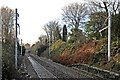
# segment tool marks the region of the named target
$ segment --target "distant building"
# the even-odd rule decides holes
[[[26,43],[25,46],[25,48],[30,48],[30,44],[28,43]]]
[[[26,44],[25,45],[26,51],[27,53],[31,52],[31,48],[29,43],[28,43]]]

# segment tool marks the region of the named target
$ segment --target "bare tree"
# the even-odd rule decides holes
[[[12,42],[9,40],[13,39],[14,35],[13,21],[14,13],[15,12],[7,7],[6,8],[2,7],[0,13],[1,13],[2,25],[2,41],[7,42],[9,41]]]
[[[85,4],[79,3],[81,4],[75,3],[73,3],[69,5],[64,7],[62,10],[63,10],[63,15],[62,13],[63,19],[66,23],[72,27],[77,28],[77,30],[80,26],[80,23],[82,23],[84,19],[88,12],[87,10],[87,6]]]
[[[16,77],[18,72],[15,68],[14,58],[15,54],[15,31],[13,27],[13,22],[14,18],[13,20],[14,16],[14,11],[11,9],[7,7],[1,7],[0,12],[1,19],[1,23],[0,23],[2,28],[1,32],[2,36],[1,34],[2,40],[2,62],[3,66],[2,67],[2,71],[3,79],[11,79]],[[21,62],[20,56],[18,54],[18,66],[20,66]],[[20,48],[19,44],[18,46],[18,50]]]
[[[118,13],[120,8],[120,1],[118,0],[99,0],[97,1],[92,0],[88,1],[88,3],[90,11],[92,11],[93,13],[96,12],[100,11],[98,12],[103,11],[104,11],[108,13],[108,9],[110,9],[107,7],[110,7],[112,12],[113,12],[114,15]]]
[[[120,0],[88,0],[90,1],[86,0],[88,3],[89,10],[91,13],[89,17],[90,19],[87,24],[86,27],[85,27],[89,35],[87,36],[90,36],[92,38],[93,36],[99,39],[101,38],[100,35],[99,30],[103,29],[104,28],[108,25],[108,11],[110,10],[112,13],[112,20],[110,21],[112,21],[111,25],[112,23],[111,27],[112,25],[111,30],[112,28],[111,33],[112,37],[114,37],[114,41],[116,39],[118,41],[120,31],[119,28],[118,24],[119,26],[119,22],[120,6]],[[102,38],[105,37],[107,37],[108,32],[107,31],[109,30],[106,30],[102,31]]]
[[[51,43],[57,40],[57,39],[61,39],[61,33],[60,35],[61,29],[58,21],[51,21],[49,22],[45,25],[43,29],[44,29],[47,35],[49,41],[49,35],[50,37],[50,41]]]
[[[41,28],[46,32],[47,38],[49,41],[49,31],[46,25],[43,26],[45,27]]]
[[[47,45],[47,42],[48,40],[46,35],[40,35],[39,40],[41,45],[44,44],[42,45]]]

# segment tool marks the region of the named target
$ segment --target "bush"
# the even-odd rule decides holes
[[[46,50],[47,46],[45,45],[41,45],[39,49],[38,47],[38,51],[37,55],[40,56],[41,54],[42,53]]]
[[[8,79],[19,78],[20,76],[18,72],[15,68],[15,62],[14,64],[15,60],[14,55],[15,53],[14,48],[15,50],[14,44],[10,44],[2,43],[2,78],[3,80]],[[19,60],[18,61],[19,63]]]

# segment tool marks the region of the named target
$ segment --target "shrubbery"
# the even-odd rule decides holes
[[[39,49],[38,47],[37,55],[40,56],[41,54],[42,53],[46,50],[47,46],[43,45],[41,45]]]

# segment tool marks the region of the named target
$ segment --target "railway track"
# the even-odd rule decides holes
[[[28,58],[30,61],[33,67],[37,74],[39,78],[56,78],[53,74],[46,69],[44,67],[31,57],[29,56]]]
[[[36,56],[31,54],[32,55],[28,55],[27,53],[27,57],[32,65],[33,68],[39,78],[52,78],[53,80],[53,78],[58,80],[62,78],[63,80],[63,78],[66,79],[76,79],[74,80],[79,79],[77,80],[81,79],[86,78],[92,79],[94,78],[81,72],[71,68],[65,66],[54,62],[48,59],[41,57]]]

